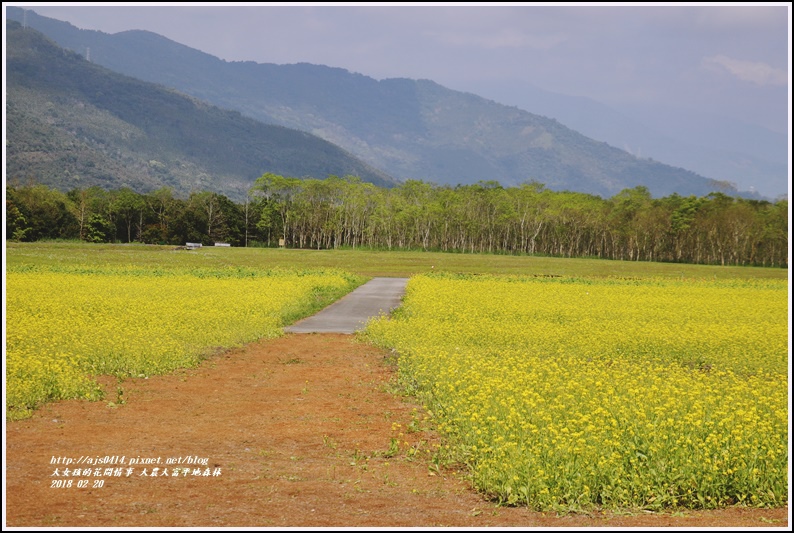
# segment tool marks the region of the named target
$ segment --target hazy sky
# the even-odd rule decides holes
[[[113,33],[130,29],[145,29],[229,61],[249,60],[277,64],[305,62],[343,68],[378,79],[398,77],[430,79],[452,89],[478,93],[483,84],[527,82],[546,90],[591,98],[616,107],[626,104],[673,106],[716,113],[752,122],[780,132],[789,132],[791,15],[789,3],[613,6],[594,4],[420,4],[403,3],[314,5],[308,3],[180,4],[154,3],[72,6],[8,2],[30,8],[42,15],[67,21],[80,28]]]

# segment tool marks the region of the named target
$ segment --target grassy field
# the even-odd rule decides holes
[[[432,272],[535,275],[539,276],[673,278],[747,279],[788,279],[788,270],[771,268],[698,265],[519,256],[396,251],[388,252],[357,250],[312,250],[206,247],[195,251],[177,250],[172,246],[137,245],[133,244],[111,245],[99,245],[79,243],[6,243],[7,266],[28,265],[75,265],[79,264],[134,265],[154,268],[231,267],[304,269],[309,268],[336,268],[367,277],[382,276],[403,277]]]

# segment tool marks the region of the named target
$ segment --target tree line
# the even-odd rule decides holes
[[[655,199],[644,186],[627,189],[608,199],[585,193],[551,191],[537,181],[506,188],[491,180],[451,188],[411,179],[394,188],[383,188],[350,176],[320,179],[299,179],[267,173],[257,179],[242,203],[217,192],[201,191],[179,199],[167,186],[144,194],[125,188],[110,190],[94,187],[61,192],[43,185],[6,186],[6,238],[19,241],[47,239],[78,239],[90,242],[133,242],[180,245],[197,241],[209,246],[219,241],[236,246],[253,246],[327,249],[340,247],[400,250],[414,249],[472,253],[535,254],[562,257],[589,257],[624,260],[788,267],[788,202],[742,199],[715,192],[703,197],[673,195]]]

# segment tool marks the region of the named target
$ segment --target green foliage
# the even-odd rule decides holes
[[[113,234],[113,227],[111,223],[100,214],[94,213],[89,216],[86,226],[84,239],[88,242],[98,243],[109,242]]]
[[[787,267],[788,254],[787,201],[771,203],[714,195],[699,198],[674,196],[653,200],[642,187],[625,191],[610,199],[579,193],[549,191],[537,182],[507,189],[491,181],[450,189],[412,180],[397,188],[381,189],[353,177],[301,180],[268,173],[257,180],[245,204],[239,204],[220,194],[207,191],[194,193],[186,200],[176,199],[168,188],[141,195],[130,190],[106,191],[95,188],[71,191],[67,196],[41,185],[7,188],[7,235],[9,239],[78,238],[94,242],[138,242],[170,244],[227,242],[233,246],[277,247],[283,238],[287,248],[333,249],[410,250],[592,258],[685,263]]]
[[[6,218],[7,236],[15,240],[32,241],[44,239],[71,238],[76,238],[76,221],[69,208],[70,202],[65,194],[42,185],[34,185],[16,188],[7,186],[6,191],[7,198],[6,203],[7,209]]]

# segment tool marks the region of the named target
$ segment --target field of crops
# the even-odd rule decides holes
[[[468,464],[476,487],[497,500],[541,510],[575,510],[601,506],[617,508],[714,508],[735,503],[777,507],[788,503],[788,287],[786,270],[453,254],[239,249],[176,251],[171,248],[60,243],[7,244],[6,293],[6,417],[21,419],[47,401],[68,398],[98,399],[102,393],[95,375],[147,376],[193,366],[213,351],[280,334],[282,326],[312,313],[362,283],[367,275],[413,275],[404,304],[391,319],[372,321],[363,337],[397,352],[401,385],[424,400],[446,444],[436,454],[437,460]]]
[[[412,277],[404,304],[391,319],[372,321],[366,331],[367,339],[398,352],[400,384],[422,397],[446,443],[439,456],[469,465],[477,488],[501,501],[526,505],[539,510],[576,510],[601,506],[615,508],[710,508],[739,503],[756,506],[780,506],[788,502],[788,355],[787,284],[785,280],[645,279],[491,276],[434,274]]]
[[[147,376],[194,366],[212,351],[280,334],[283,326],[311,313],[356,287],[364,279],[334,270],[270,270],[236,267],[184,268],[177,263],[158,268],[134,266],[93,266],[86,264],[8,267],[6,275],[6,417],[13,419],[24,418],[44,402],[68,398],[97,399],[102,392],[93,377],[98,375]]]

